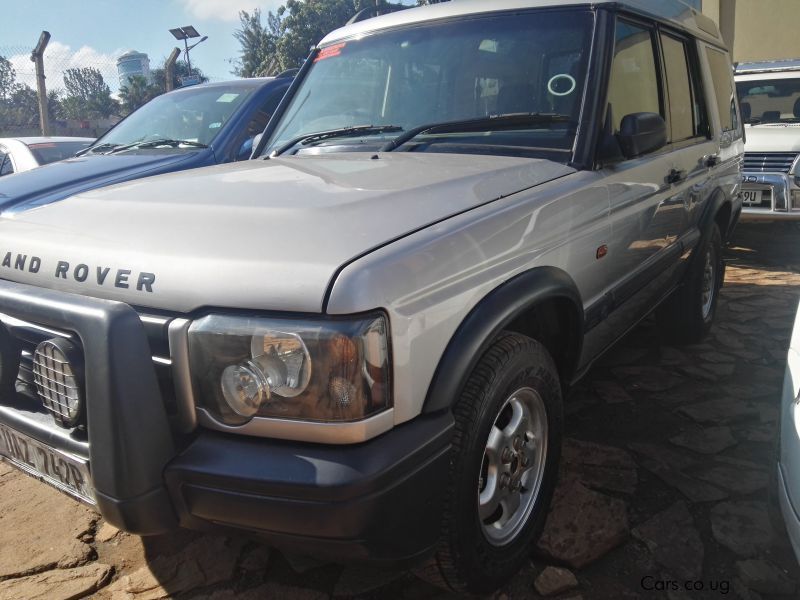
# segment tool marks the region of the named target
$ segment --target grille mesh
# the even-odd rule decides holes
[[[788,173],[792,165],[797,157],[797,153],[754,153],[745,153],[744,160],[744,170],[752,172],[781,172]]]
[[[44,405],[53,415],[58,424],[65,427],[72,426],[79,412],[80,402],[80,389],[73,369],[65,354],[51,341],[47,340],[39,344],[36,348],[33,359],[33,367],[34,381],[39,395]]]

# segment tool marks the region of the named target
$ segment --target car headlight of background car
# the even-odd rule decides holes
[[[230,425],[242,425],[255,417],[264,417],[314,421],[352,421],[362,419],[391,407],[388,335],[386,319],[382,314],[373,314],[355,319],[337,320],[309,320],[211,315],[194,322],[189,330],[189,348],[190,366],[198,404],[224,423]]]

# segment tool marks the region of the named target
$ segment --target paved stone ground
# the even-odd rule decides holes
[[[728,270],[716,324],[705,343],[679,348],[661,345],[652,319],[640,325],[594,369],[568,400],[567,435],[560,486],[546,529],[531,563],[493,599],[540,598],[611,600],[637,598],[680,600],[691,598],[787,599],[800,597],[800,571],[793,557],[774,502],[772,473],[779,400],[787,345],[800,293],[800,230],[792,225],[741,225],[727,254]],[[0,600],[24,598],[69,599],[90,596],[106,599],[194,598],[211,600],[272,598],[307,599],[338,597],[423,599],[451,597],[405,573],[321,565],[284,557],[250,541],[185,532],[145,539],[121,533],[100,521],[94,513],[33,480],[0,465]]]

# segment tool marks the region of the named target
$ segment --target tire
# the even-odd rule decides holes
[[[454,407],[455,427],[441,534],[433,560],[416,572],[425,580],[456,592],[477,594],[491,592],[513,576],[530,556],[532,545],[541,533],[557,479],[562,427],[562,400],[558,373],[550,356],[541,343],[522,335],[504,331],[483,355],[466,383],[463,393]],[[512,511],[515,495],[519,501],[517,509]]]
[[[697,250],[697,260],[693,260],[689,267],[684,284],[660,305],[656,312],[657,322],[663,337],[668,341],[681,344],[689,344],[698,342],[704,338],[713,324],[719,293],[723,283],[725,266],[722,256],[722,238],[718,227],[714,222],[706,239]]]

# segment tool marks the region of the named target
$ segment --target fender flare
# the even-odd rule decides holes
[[[698,222],[698,227],[700,235],[698,243],[694,247],[690,259],[689,268],[690,270],[699,255],[696,251],[698,248],[702,248],[711,234],[711,225],[715,223],[717,214],[725,203],[731,204],[731,214],[725,231],[720,231],[724,243],[727,239],[731,226],[730,220],[734,218],[732,202],[726,198],[724,192],[718,188],[711,193],[711,194],[707,205]]]
[[[458,398],[470,374],[495,337],[516,318],[543,301],[553,299],[565,299],[572,303],[575,310],[577,334],[571,348],[577,362],[583,342],[584,318],[583,304],[576,285],[566,272],[558,268],[546,266],[526,271],[505,282],[487,295],[474,307],[462,322],[449,342],[438,364],[427,393],[422,412],[429,413],[450,408]],[[562,380],[570,380],[572,373],[561,373]],[[570,369],[573,373],[577,365],[573,364]]]

